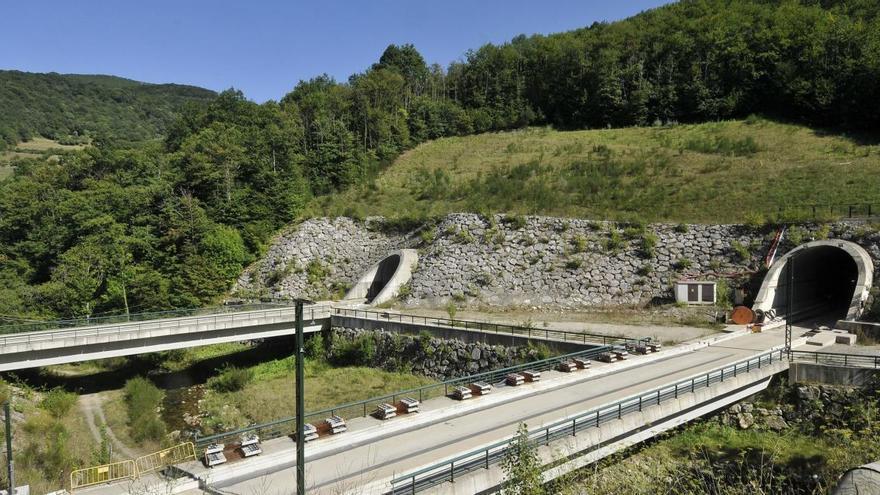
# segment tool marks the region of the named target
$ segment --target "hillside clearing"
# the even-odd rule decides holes
[[[880,146],[875,136],[855,138],[752,117],[745,120],[692,125],[576,131],[557,131],[545,128],[440,139],[423,144],[404,154],[369,183],[353,187],[341,194],[317,198],[308,213],[313,215],[348,216],[428,217],[458,211],[513,213],[626,220],[697,222],[758,222],[773,218],[780,209],[798,205],[839,205],[880,203]],[[812,215],[812,208],[801,208],[795,213]]]

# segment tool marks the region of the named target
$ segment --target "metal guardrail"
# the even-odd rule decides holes
[[[874,356],[869,355],[829,353],[825,352],[801,351],[792,350],[791,353],[791,361],[796,362],[820,364],[831,366],[880,369],[880,355]]]
[[[530,445],[547,445],[554,440],[575,435],[584,429],[598,427],[609,422],[619,420],[625,415],[643,410],[643,408],[659,404],[670,399],[677,399],[680,394],[690,393],[723,381],[787,358],[785,350],[776,350],[745,360],[669,385],[653,389],[642,394],[596,408],[571,418],[529,432],[528,437]],[[392,494],[413,494],[455,479],[478,469],[487,469],[493,464],[500,462],[504,457],[511,440],[508,439],[454,458],[446,460],[423,469],[392,479]]]
[[[393,321],[404,323],[445,326],[493,334],[523,336],[530,338],[542,338],[546,340],[555,340],[587,344],[598,344],[605,345],[635,343],[643,342],[648,339],[638,339],[583,332],[575,332],[560,330],[544,329],[506,324],[459,319],[451,319],[358,309],[342,308],[335,308],[335,314],[342,316]]]
[[[228,325],[219,328],[231,328],[237,321],[252,320],[256,318],[283,317],[289,317],[289,321],[294,321],[296,308],[290,307],[208,315],[159,319],[144,321],[86,327],[77,327],[70,329],[46,330],[0,336],[0,346],[15,344],[51,341],[69,338],[75,338],[93,336],[105,336],[115,334],[132,334],[152,330],[179,328],[183,326],[207,324],[212,324],[215,328],[221,325]],[[327,304],[306,307],[304,313],[304,319],[315,319],[329,317],[331,313],[331,306]]]
[[[393,403],[404,397],[413,397],[423,401],[430,398],[450,395],[451,389],[457,386],[479,381],[495,384],[502,382],[508,374],[528,370],[545,371],[556,368],[560,363],[577,357],[587,359],[595,358],[598,354],[609,351],[611,346],[601,346],[542,360],[529,362],[506,368],[448,380],[411,389],[340,405],[312,412],[306,413],[305,421],[322,420],[330,416],[338,415],[346,418],[365,417],[379,404],[388,402]],[[231,431],[195,438],[196,447],[202,448],[212,443],[226,443],[248,433],[256,433],[264,440],[292,434],[295,430],[296,417],[288,417]]]

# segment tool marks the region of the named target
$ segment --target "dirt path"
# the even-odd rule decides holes
[[[130,449],[117,438],[112,430],[107,425],[102,406],[102,397],[98,394],[87,394],[80,396],[79,402],[80,408],[86,416],[86,422],[96,442],[100,444],[101,440],[100,425],[105,425],[106,429],[106,433],[113,447],[113,458],[119,460],[138,458],[140,454]]]

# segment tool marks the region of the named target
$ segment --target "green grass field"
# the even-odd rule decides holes
[[[880,208],[880,135],[851,137],[752,117],[745,120],[692,125],[561,132],[546,128],[441,139],[426,143],[404,154],[369,183],[353,187],[343,193],[316,199],[308,211],[309,216],[326,215],[409,217],[427,217],[459,211],[498,212],[626,220],[701,222],[759,222],[773,217],[781,207],[806,204],[851,204],[872,202]]]
[[[293,360],[287,358],[263,363],[252,367],[255,378],[241,390],[234,392],[219,392],[209,389],[200,410],[207,414],[202,424],[206,434],[243,427],[252,423],[262,423],[293,415],[295,402]],[[430,378],[413,374],[389,372],[378,369],[362,367],[335,368],[323,363],[306,360],[305,401],[306,411],[311,412],[347,403],[434,383]]]
[[[62,151],[70,151],[84,148],[84,145],[63,145],[55,141],[41,137],[37,137],[25,142],[19,143],[14,147],[5,151],[0,151],[0,180],[12,174],[13,169],[10,165],[13,160],[21,158],[38,158],[43,155],[49,157],[56,156],[51,153]]]

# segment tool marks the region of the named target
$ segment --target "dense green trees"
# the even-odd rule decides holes
[[[685,0],[620,21],[548,36],[517,37],[507,44],[482,46],[446,69],[427,63],[412,45],[389,46],[375,65],[341,83],[325,75],[301,82],[280,101],[257,105],[232,89],[204,104],[205,93],[192,88],[143,85],[112,78],[0,73],[0,132],[9,143],[38,132],[53,137],[94,132],[91,148],[62,156],[59,162],[20,161],[14,176],[0,184],[0,315],[81,316],[205,304],[224,292],[242,267],[256,257],[273,231],[297,217],[313,195],[329,194],[362,181],[406,149],[427,139],[544,124],[565,128],[622,126],[719,119],[759,112],[819,124],[878,129],[880,120],[880,3],[876,0],[773,1]],[[163,143],[124,143],[165,132]],[[169,112],[182,107],[177,119],[169,124]],[[22,113],[33,105],[40,112]]]
[[[109,137],[125,141],[136,141],[161,137],[176,117],[177,113],[186,102],[206,102],[215,96],[214,92],[197,87],[169,84],[153,85],[111,76],[101,76],[23,73],[16,71],[0,71],[0,148],[40,135],[69,144],[88,142],[88,137],[105,139]]]

